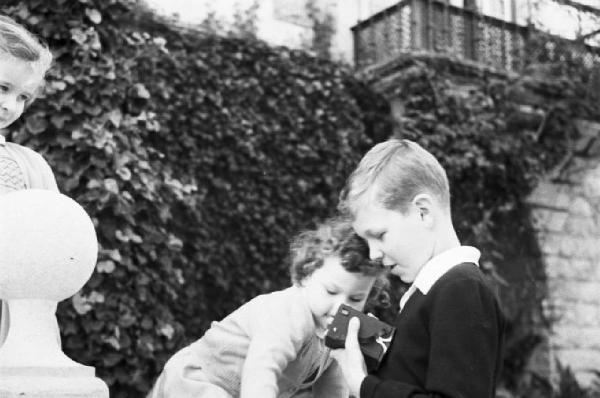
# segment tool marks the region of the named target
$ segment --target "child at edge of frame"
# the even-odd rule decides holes
[[[57,186],[54,175],[49,165],[40,154],[19,144],[7,142],[4,135],[7,128],[21,116],[26,108],[34,101],[45,81],[45,75],[52,63],[52,55],[47,46],[37,39],[34,35],[12,19],[0,14],[0,195],[23,189],[45,189],[58,192]],[[0,347],[8,335],[9,319],[8,306],[6,302],[0,302]],[[60,340],[58,329],[56,337]]]
[[[347,386],[336,363],[330,356],[330,349],[324,345],[324,335],[339,306],[343,303],[361,311],[371,293],[377,291],[386,281],[383,267],[378,263],[370,261],[366,242],[355,234],[347,220],[335,218],[328,220],[313,230],[304,231],[296,236],[290,246],[290,269],[292,285],[285,289],[257,296],[234,311],[219,322],[214,322],[201,338],[178,352],[168,360],[147,398],[255,398],[288,398],[299,392],[311,391],[314,398],[348,397]]]
[[[339,210],[350,217],[354,230],[368,242],[371,260],[380,260],[391,273],[410,285],[400,300],[400,310],[393,324],[396,330],[390,346],[378,369],[368,375],[358,346],[357,333],[360,323],[357,317],[350,320],[344,348],[332,351],[347,381],[351,396],[362,398],[493,398],[501,367],[506,321],[495,292],[478,266],[480,251],[474,247],[461,245],[452,223],[449,182],[444,168],[432,154],[411,140],[391,139],[376,145],[367,152],[349,178],[340,198]]]

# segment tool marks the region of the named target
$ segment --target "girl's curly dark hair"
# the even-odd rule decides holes
[[[383,274],[384,269],[381,263],[369,259],[369,249],[366,241],[356,234],[348,220],[340,218],[333,218],[326,221],[315,229],[303,232],[296,236],[290,246],[290,271],[292,283],[299,284],[316,270],[323,266],[325,258],[337,255],[341,260],[341,265],[349,272],[359,273],[370,276],[379,276]]]

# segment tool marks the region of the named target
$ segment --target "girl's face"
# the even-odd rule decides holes
[[[41,85],[43,81],[43,76],[32,67],[31,63],[0,52],[0,129],[7,127],[20,117],[26,105],[32,101],[38,89]]]
[[[340,304],[344,303],[358,310],[362,311],[369,293],[375,281],[375,277],[362,274],[349,272],[342,267],[339,256],[332,256],[326,258],[322,267],[316,270],[302,281],[300,286],[303,290],[316,325],[318,335],[322,336],[331,322]]]

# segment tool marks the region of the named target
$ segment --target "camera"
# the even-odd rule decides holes
[[[384,322],[374,317],[365,314],[345,304],[341,304],[332,322],[328,327],[325,337],[325,345],[331,349],[344,348],[348,327],[349,320],[353,317],[358,317],[360,320],[360,328],[358,334],[358,340],[362,354],[365,360],[367,371],[371,372],[377,369],[390,345],[395,332],[395,328]]]

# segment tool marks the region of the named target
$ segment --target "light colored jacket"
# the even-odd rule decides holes
[[[219,322],[214,322],[202,338],[178,352],[166,365],[162,373],[177,373],[177,375],[161,375],[160,397],[171,397],[170,388],[176,389],[180,386],[170,386],[162,380],[172,380],[176,384],[186,383],[191,379],[204,380],[220,387],[233,397],[288,398],[301,389],[312,387],[314,398],[325,398],[348,397],[347,389],[338,365],[329,355],[329,349],[325,347],[322,339],[317,336],[313,318],[300,287],[293,286],[280,291],[258,296],[242,306]],[[190,392],[189,397],[201,398],[202,394]],[[202,372],[194,377],[194,372]]]
[[[25,181],[26,189],[45,189],[59,192],[54,175],[49,165],[40,154],[28,148],[21,145],[5,141],[4,137],[0,135],[0,144],[6,151],[7,155],[17,163],[23,175]]]

